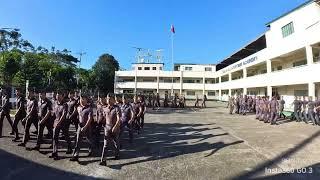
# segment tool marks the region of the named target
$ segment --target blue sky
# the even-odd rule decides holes
[[[53,46],[59,49],[67,48],[72,51],[74,55],[81,50],[87,53],[83,58],[82,68],[90,68],[101,54],[108,53],[113,54],[123,68],[130,69],[131,63],[135,62],[135,50],[132,46],[154,49],[164,49],[164,61],[166,69],[170,69],[171,55],[170,27],[173,23],[176,31],[174,45],[174,63],[191,63],[212,64],[218,62],[261,34],[266,30],[265,24],[270,21],[288,11],[307,1],[305,0],[231,0],[227,1],[209,0],[92,0],[14,0],[7,1],[2,0],[0,4],[0,27],[9,27],[20,28],[24,38],[29,40],[36,46],[41,45],[49,48]]]

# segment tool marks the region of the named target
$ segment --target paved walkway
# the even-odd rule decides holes
[[[0,138],[0,180],[13,179],[57,179],[61,178],[76,179],[89,179],[93,178],[112,179],[253,179],[281,179],[285,178],[296,179],[319,179],[320,175],[319,166],[320,159],[319,144],[320,127],[316,127],[302,123],[292,122],[287,121],[277,126],[272,126],[258,121],[252,116],[229,115],[223,103],[210,102],[208,109],[191,109],[181,110],[161,109],[157,111],[151,111],[146,117],[146,124],[143,133],[135,136],[135,140],[133,144],[124,143],[120,160],[113,160],[113,152],[109,153],[108,167],[102,167],[98,165],[100,152],[95,153],[96,157],[86,157],[87,149],[83,149],[79,163],[69,161],[69,155],[65,155],[65,148],[60,152],[61,160],[57,161],[48,158],[49,152],[48,145],[44,145],[42,150],[43,154],[27,151],[11,142],[11,137]],[[279,174],[279,171],[297,169],[293,174]],[[31,147],[35,145],[34,137],[27,146]],[[5,128],[4,135],[9,133],[10,128]],[[8,127],[6,120],[4,125]]]

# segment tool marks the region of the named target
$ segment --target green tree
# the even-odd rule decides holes
[[[53,88],[56,89],[62,89],[67,90],[76,89],[76,83],[75,68],[70,66],[57,66],[53,69],[52,73],[53,79]]]
[[[77,75],[80,75],[79,79],[79,83],[78,87],[83,90],[86,91],[94,91],[96,88],[95,82],[95,78],[93,74],[93,72],[90,68],[89,70],[86,69],[81,68],[77,70]]]
[[[22,59],[22,54],[21,52],[17,50],[12,50],[14,51],[5,51],[0,54],[0,73],[1,81],[3,85],[8,86],[12,85],[12,82],[15,76],[18,72],[20,68],[20,64]]]
[[[113,92],[114,88],[114,82],[115,70],[116,72],[119,68],[119,64],[118,62],[112,55],[108,54],[104,54],[100,56],[97,61],[92,68],[93,74],[93,78],[95,79],[95,83],[97,88],[99,91],[108,92]]]
[[[35,50],[34,47],[29,41],[22,39],[22,35],[20,34],[19,29],[14,29],[10,30],[0,29],[0,49],[3,53],[3,51],[8,51],[13,49],[17,49],[27,51],[33,51]]]

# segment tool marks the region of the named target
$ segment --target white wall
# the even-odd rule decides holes
[[[259,64],[268,64],[269,60],[278,58],[289,53],[299,50],[303,50],[301,53],[292,57],[288,60],[282,60],[277,63],[273,61],[272,66],[282,65],[286,69],[274,72],[254,76],[236,80],[215,84],[207,84],[203,85],[202,80],[198,83],[174,83],[174,88],[180,91],[180,87],[183,92],[186,90],[194,90],[202,96],[203,91],[207,91],[244,88],[261,88],[261,95],[264,95],[264,92],[267,86],[277,86],[303,84],[311,82],[320,82],[319,70],[320,68],[320,63],[316,63],[308,65],[292,68],[292,62],[297,61],[306,57],[305,47],[320,42],[320,7],[313,3],[310,4],[310,5],[303,7],[284,17],[270,24],[270,28],[265,34],[267,42],[267,48],[266,48],[231,65],[223,69],[216,72],[204,72],[204,68],[207,65],[181,65],[181,71],[117,71],[115,76],[124,77],[136,76],[141,77],[164,77],[168,78],[173,77],[178,77],[183,78],[180,80],[191,78],[218,78],[222,76],[229,76],[229,74],[237,71],[241,71],[245,68],[249,68]],[[282,36],[281,28],[285,25],[293,21],[295,32],[284,39]],[[115,88],[134,88],[134,83],[128,82],[128,84],[118,83],[116,82]],[[150,83],[148,84],[138,84],[137,88],[157,88],[157,83]],[[171,83],[159,83],[159,90],[168,89],[171,91]],[[189,66],[193,67],[193,71],[183,71],[185,66]],[[316,95],[320,95],[320,90],[318,90]],[[320,89],[318,84],[316,89]],[[222,99],[227,98],[223,95]],[[241,67],[237,65],[241,63]]]

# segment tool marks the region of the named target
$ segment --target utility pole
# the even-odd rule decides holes
[[[86,54],[86,52],[82,51],[81,51],[77,53],[79,56],[79,62],[77,80],[77,87],[79,87],[80,73],[81,64],[82,56]]]

